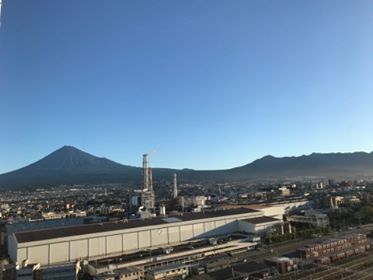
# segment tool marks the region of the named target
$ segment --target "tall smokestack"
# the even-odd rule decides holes
[[[148,167],[148,190],[153,190],[153,184],[152,173],[152,169]]]
[[[149,188],[149,179],[148,162],[148,154],[144,154],[143,157],[143,168],[144,184],[144,189],[148,190]]]
[[[173,198],[177,198],[178,194],[177,185],[177,175],[178,174],[174,173],[173,178]]]

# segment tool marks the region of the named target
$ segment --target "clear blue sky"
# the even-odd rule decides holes
[[[72,145],[98,156],[104,156],[124,164],[141,165],[141,154],[151,149],[158,151],[151,159],[152,166],[202,169],[225,168],[241,165],[268,154],[276,156],[297,155],[322,152],[372,151],[373,144],[373,1],[345,0],[235,0],[161,0],[135,1],[113,0],[67,0],[61,1],[39,0],[3,0],[2,21],[0,32],[0,173],[24,166],[65,145]]]

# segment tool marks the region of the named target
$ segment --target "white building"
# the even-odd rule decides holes
[[[312,225],[316,227],[325,227],[329,226],[330,220],[329,222],[329,218],[327,214],[320,213],[316,211],[313,211],[309,210],[311,211],[306,211],[305,210],[304,215],[293,215],[286,217],[287,221],[292,222],[299,223],[303,223]]]
[[[281,220],[276,219],[271,217],[263,216],[262,217],[258,217],[241,220],[238,222],[239,230],[240,231],[259,234],[264,232],[273,227],[281,223]]]
[[[282,220],[284,215],[288,213],[291,210],[300,207],[305,206],[309,204],[309,200],[298,200],[296,201],[287,201],[269,204],[257,204],[249,205],[248,207],[252,209],[261,211],[263,212],[265,216],[269,216]]]
[[[15,232],[8,237],[8,252],[12,261],[20,263],[26,259],[31,263],[39,263],[43,265],[48,265],[72,262],[79,260],[93,260],[130,253],[150,248],[160,248],[166,246],[179,244],[194,239],[199,239],[221,235],[225,235],[242,230],[242,226],[238,221],[261,217],[264,217],[263,212],[244,208],[239,208],[223,211],[218,211],[202,213],[185,213],[179,216],[165,217],[159,217],[150,219],[125,221],[106,223],[81,225],[20,232]],[[261,228],[260,223],[256,223],[254,228],[246,226],[248,233]]]

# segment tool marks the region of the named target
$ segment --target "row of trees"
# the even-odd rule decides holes
[[[278,234],[265,237],[264,242],[266,243],[264,244],[269,244],[282,242],[297,239],[303,239],[310,238],[316,235],[325,235],[331,232],[329,228],[308,228],[306,229],[300,230],[293,233]]]
[[[373,223],[373,206],[368,204],[361,205],[347,205],[334,210],[329,212],[330,223],[333,229],[342,229],[351,226],[355,226],[364,224]]]

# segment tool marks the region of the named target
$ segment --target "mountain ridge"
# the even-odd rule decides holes
[[[313,153],[307,155],[284,157],[277,157],[268,155],[241,166],[219,170],[197,170],[191,169],[153,168],[154,179],[159,181],[164,180],[170,181],[173,173],[177,173],[181,181],[186,183],[199,182],[255,181],[270,179],[298,178],[307,177],[334,178],[354,178],[360,176],[373,176],[373,152],[359,152],[349,153]],[[103,157],[97,157],[72,146],[63,146],[37,161],[26,166],[7,173],[0,174],[0,187],[21,186],[52,186],[64,184],[95,184],[112,183],[141,184],[142,176],[142,168],[122,164]]]

